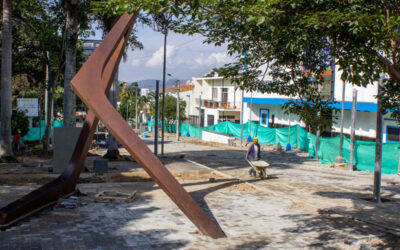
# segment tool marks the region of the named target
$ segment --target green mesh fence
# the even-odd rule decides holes
[[[267,128],[251,122],[251,137],[257,136],[260,144],[276,144],[280,143],[284,148],[287,144],[289,139],[289,127],[279,128]],[[316,147],[316,136],[308,132],[299,125],[290,126],[290,143],[292,147],[296,147],[309,153],[309,157],[315,157]],[[355,162],[357,170],[366,170],[372,172],[374,171],[375,142],[355,141]],[[400,143],[383,143],[382,173],[387,174],[398,174],[399,151]],[[326,164],[334,163],[339,153],[339,145],[340,141],[339,136],[331,138],[320,137],[319,142],[319,147],[318,156],[321,163]],[[202,132],[203,129],[210,130],[235,136],[236,138],[240,138],[241,125],[226,121],[218,124],[200,128]],[[187,136],[189,131],[190,137],[198,137],[198,126],[189,125],[181,122],[179,131],[182,136]],[[348,138],[344,137],[343,144],[343,156],[346,163],[349,163],[350,154],[349,150],[350,142]],[[243,124],[243,139],[249,137],[249,129],[250,123]],[[166,124],[165,131],[176,133],[176,124]],[[151,132],[154,125],[154,120],[148,123]]]
[[[24,141],[35,141],[39,140],[44,137],[45,131],[45,125],[44,120],[41,120],[40,125],[39,127],[30,127],[28,132],[23,138]],[[63,126],[63,122],[61,121],[55,120],[53,124],[54,127],[61,127]],[[51,133],[50,136],[51,138]]]

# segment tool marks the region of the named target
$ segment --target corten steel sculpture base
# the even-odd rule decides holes
[[[218,226],[193,199],[139,137],[135,133],[109,102],[106,96],[114,79],[115,74],[135,20],[137,16],[125,14],[117,22],[104,40],[71,81],[73,90],[89,108],[89,112],[75,149],[66,171],[55,180],[47,184],[5,207],[0,210],[0,225],[7,226],[18,220],[38,211],[55,202],[58,198],[70,195],[74,191],[88,151],[89,145],[95,131],[99,117],[108,129],[128,151],[132,156],[186,215],[200,230],[204,234],[214,238],[225,237],[224,233]]]

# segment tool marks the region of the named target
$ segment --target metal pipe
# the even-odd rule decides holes
[[[342,99],[341,116],[340,134],[339,152],[339,157],[342,157],[343,135],[344,117],[344,111],[345,93],[345,81],[343,81],[342,88]]]
[[[356,117],[357,97],[357,90],[353,89],[352,111],[351,120],[351,132],[350,151],[349,170],[351,171],[353,170],[354,162],[354,154],[355,136]]]
[[[135,108],[135,121],[136,119],[135,129],[138,129],[138,87],[136,88],[136,92],[135,103],[136,101]]]
[[[241,105],[240,119],[241,129],[240,142],[240,146],[243,147],[243,121],[244,105],[244,90],[242,90]]]
[[[177,85],[177,112],[176,117],[177,121],[176,128],[176,141],[179,141],[179,128],[180,130],[179,125],[180,120],[179,117],[180,109],[179,105],[180,106],[179,102],[180,102],[179,96],[180,92],[180,82],[178,79],[176,83]]]
[[[381,111],[382,103],[380,96],[380,87],[381,87],[383,83],[382,75],[380,79],[379,79],[377,99],[377,107],[376,130],[376,136],[375,159],[374,182],[373,199],[374,203],[380,203],[381,201],[380,196],[381,182],[381,178],[382,156],[382,147],[383,127],[382,129],[383,122],[382,115]]]
[[[201,98],[202,92],[201,95],[199,97],[199,114],[198,129],[198,134],[200,141],[201,139]]]
[[[155,122],[154,139],[154,154],[157,155],[158,153],[158,131],[159,133],[158,125],[159,107],[159,80],[157,80],[156,83],[156,87],[155,112]]]

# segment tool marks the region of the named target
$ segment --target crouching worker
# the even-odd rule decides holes
[[[253,142],[250,146],[247,152],[246,157],[245,159],[248,161],[256,161],[260,160],[261,150],[260,144],[258,142],[258,138],[256,137],[253,138]],[[250,175],[254,175],[256,178],[256,171],[251,167],[250,166],[249,173]]]

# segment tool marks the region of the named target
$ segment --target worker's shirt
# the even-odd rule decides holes
[[[13,141],[13,143],[15,143],[19,142],[21,138],[21,134],[19,133],[18,133],[14,136]]]
[[[254,145],[254,152],[255,160],[259,160],[259,156],[258,158],[259,154],[259,147],[256,145]]]

